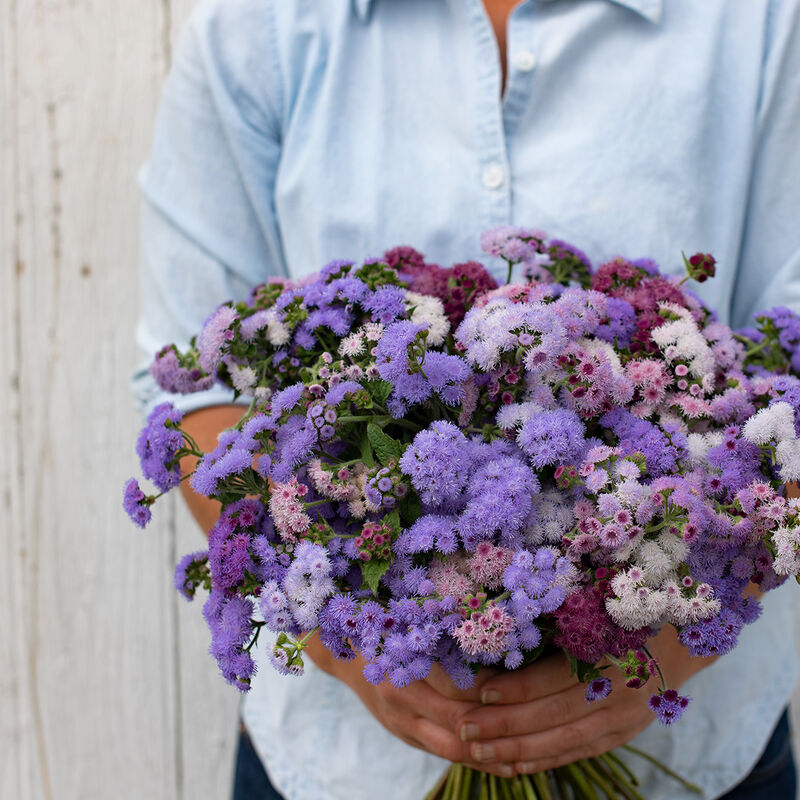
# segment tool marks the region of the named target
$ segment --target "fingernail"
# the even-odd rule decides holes
[[[500,695],[498,691],[493,689],[487,689],[482,692],[481,697],[481,702],[484,704],[489,704],[498,702],[500,699]]]
[[[510,778],[514,776],[514,771],[512,767],[508,765],[502,764],[497,766],[497,770],[502,777]]]
[[[480,730],[478,725],[470,723],[462,725],[460,732],[461,739],[465,742],[477,739],[479,736]]]
[[[488,744],[483,744],[481,745],[477,745],[473,747],[473,756],[476,761],[483,762],[495,760],[495,751],[493,746]]]
[[[517,764],[517,769],[519,773],[524,774],[531,774],[537,772],[534,762],[527,761],[529,762],[521,762]]]

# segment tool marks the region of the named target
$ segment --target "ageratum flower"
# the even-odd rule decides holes
[[[187,596],[210,586],[204,611],[212,636],[212,651],[226,680],[246,691],[255,667],[250,651],[263,624],[273,666],[285,674],[300,674],[307,633],[313,631],[337,659],[365,658],[364,678],[401,687],[425,677],[437,662],[460,688],[470,686],[480,666],[514,670],[555,646],[567,654],[587,680],[586,700],[602,700],[620,677],[627,687],[650,686],[650,707],[664,725],[677,721],[689,702],[670,689],[644,648],[657,629],[671,625],[691,654],[724,655],[761,610],[747,589],[752,582],[765,591],[800,573],[800,501],[786,497],[782,482],[800,477],[800,317],[781,307],[761,316],[756,327],[733,333],[684,284],[647,259],[615,258],[594,270],[581,250],[531,229],[505,228],[484,234],[483,247],[524,281],[499,287],[483,265],[463,260],[448,268],[428,263],[412,248],[395,248],[382,261],[335,261],[299,282],[271,282],[255,289],[248,302],[219,306],[185,354],[170,345],[158,354],[152,372],[168,391],[199,391],[218,378],[253,400],[241,419],[200,461],[191,479],[194,490],[221,500],[222,513],[210,533],[208,552],[189,555],[178,564],[175,586]],[[165,492],[180,482],[178,460],[196,446],[180,432],[181,414],[166,403],[152,413],[137,445],[144,475]],[[125,486],[124,508],[140,526],[149,520],[152,501],[133,480]],[[690,276],[709,277],[712,260],[689,258]]]

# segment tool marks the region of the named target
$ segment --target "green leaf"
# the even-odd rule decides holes
[[[384,407],[393,387],[391,383],[381,380],[373,380],[366,383],[366,387],[374,402]]]
[[[422,506],[421,501],[416,492],[410,491],[405,500],[401,505],[401,510],[403,519],[409,528],[422,514]]]
[[[405,446],[400,442],[394,439],[384,432],[375,423],[370,423],[367,427],[367,433],[369,441],[375,454],[383,466],[388,466],[391,461],[397,461],[402,455]]]
[[[364,436],[361,441],[360,446],[361,454],[361,458],[364,464],[369,468],[371,468],[375,465],[372,448],[368,436]]]
[[[389,514],[384,517],[382,521],[384,525],[390,528],[395,534],[399,534],[401,527],[400,516],[398,510],[394,510]]]
[[[379,581],[391,566],[390,562],[386,560],[372,560],[361,564],[361,567],[363,580],[374,594],[377,595]]]

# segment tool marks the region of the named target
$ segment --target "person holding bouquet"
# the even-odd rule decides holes
[[[678,250],[714,252],[719,278],[698,292],[723,321],[741,327],[758,310],[781,304],[800,310],[800,1],[762,0],[734,4],[720,0],[543,0],[514,3],[473,0],[296,0],[201,0],[182,35],[160,107],[152,155],[143,170],[142,311],[138,340],[149,356],[169,340],[184,344],[221,301],[245,297],[252,286],[274,276],[298,278],[343,255],[380,254],[395,244],[411,244],[433,261],[481,259],[478,232],[499,225],[534,225],[554,236],[584,243],[595,265],[614,257],[616,247],[652,255],[667,272]],[[702,787],[707,798],[793,797],[795,781],[784,711],[796,680],[793,628],[795,597],[788,585],[765,597],[763,618],[742,632],[738,648],[721,660],[692,658],[665,627],[653,652],[694,703],[679,726],[652,727],[647,694],[621,688],[591,707],[562,657],[554,656],[512,673],[482,673],[475,687],[462,693],[440,671],[401,690],[365,682],[358,662],[338,662],[320,647],[310,649],[317,664],[301,681],[276,675],[265,663],[242,707],[248,734],[241,745],[237,798],[283,796],[291,800],[383,797],[422,798],[449,761],[466,763],[501,776],[538,771],[601,753],[632,740]],[[213,448],[219,431],[235,423],[243,410],[219,387],[171,400],[186,413],[185,426],[204,451]],[[692,796],[646,770],[643,794],[650,800]],[[133,380],[142,407],[150,409],[165,399],[144,369]],[[211,527],[219,506],[187,491],[187,500],[202,527]],[[247,795],[248,751],[266,766]]]

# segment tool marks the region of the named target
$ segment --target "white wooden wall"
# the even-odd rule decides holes
[[[146,532],[135,530],[119,508],[123,481],[137,471],[132,445],[139,423],[128,392],[128,377],[137,357],[131,336],[135,318],[138,199],[134,176],[148,149],[156,103],[176,33],[193,0],[0,0],[0,493],[0,800],[217,800],[228,796],[238,697],[218,677],[212,660],[204,655],[209,640],[199,614],[177,597],[170,583],[176,556],[200,545],[200,536],[175,498]]]
[[[238,696],[218,678],[199,611],[178,598],[170,582],[175,555],[201,545],[201,535],[174,499],[146,532],[132,527],[120,507],[121,485],[138,470],[132,447],[139,422],[127,385],[138,356],[131,337],[136,316],[138,203],[135,173],[148,152],[155,108],[177,30],[190,9],[193,0],[0,0],[0,267],[3,273],[0,288],[0,537],[0,799],[5,800],[184,800],[215,800],[229,796]]]

